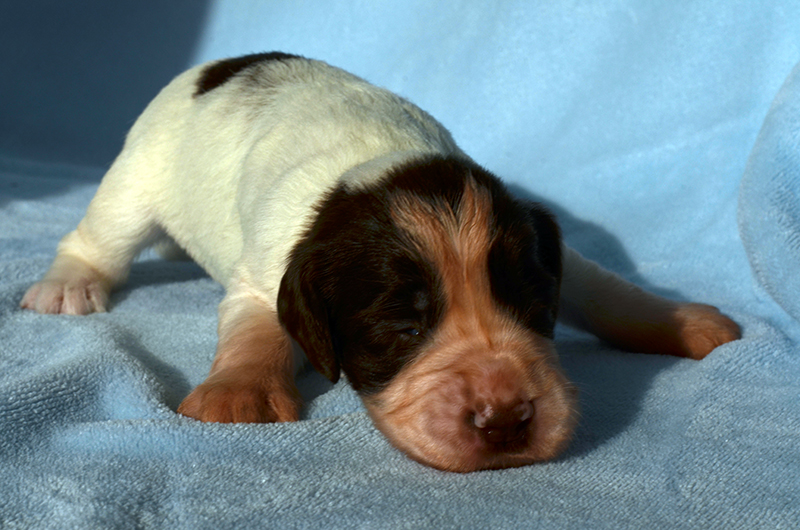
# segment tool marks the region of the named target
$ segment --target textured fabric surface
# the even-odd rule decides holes
[[[192,16],[152,7],[126,18],[126,2],[103,4],[108,12],[70,12],[71,34],[53,32],[67,15],[53,2],[30,2],[25,10],[3,7],[0,63],[4,96],[0,144],[0,528],[800,528],[800,146],[800,69],[800,5],[791,1],[751,2],[497,2],[231,1],[179,5]],[[224,291],[193,263],[161,261],[148,252],[134,265],[129,284],[112,296],[110,312],[86,317],[44,316],[17,309],[22,294],[48,267],[59,239],[79,222],[109,160],[103,158],[130,126],[129,105],[152,97],[169,76],[203,60],[264,50],[283,50],[325,60],[410,98],[444,123],[465,150],[523,196],[543,200],[557,212],[569,244],[640,285],[675,298],[716,304],[743,326],[743,339],[722,347],[700,362],[617,351],[592,337],[560,326],[555,336],[565,369],[581,391],[582,419],[573,444],[558,461],[516,469],[457,475],[425,468],[392,449],[372,425],[346,381],[333,386],[309,369],[301,374],[299,383],[307,404],[300,423],[276,425],[214,425],[187,420],[173,411],[209,369],[215,347],[216,307]]]
[[[797,271],[800,266],[800,63],[794,69],[775,99],[752,151],[740,189],[739,210],[739,221],[742,238],[753,270],[758,280],[775,300],[796,319],[800,321],[800,276]]]

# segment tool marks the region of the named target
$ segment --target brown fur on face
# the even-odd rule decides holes
[[[279,295],[279,317],[289,333],[298,341],[317,370],[335,382],[342,371],[362,398],[376,425],[395,446],[423,464],[459,472],[523,465],[556,457],[567,445],[577,420],[575,392],[560,371],[551,340],[557,311],[561,273],[560,232],[552,216],[543,207],[514,200],[494,176],[470,162],[461,159],[432,157],[396,169],[377,185],[362,189],[336,188],[319,208],[318,215],[293,252]]]
[[[471,179],[467,179],[458,209],[454,212],[446,203],[432,204],[409,195],[400,195],[392,206],[392,215],[397,225],[409,235],[417,251],[433,263],[440,276],[445,305],[443,318],[417,358],[394,378],[385,389],[364,399],[370,415],[393,444],[417,460],[441,469],[464,472],[482,469],[518,466],[552,458],[559,454],[570,440],[577,419],[575,391],[560,371],[551,341],[525,328],[495,301],[487,268],[488,254],[495,237],[492,224],[491,197]]]

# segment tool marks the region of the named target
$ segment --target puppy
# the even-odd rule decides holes
[[[577,422],[576,393],[561,371],[552,340],[557,316],[627,350],[703,359],[713,348],[739,337],[738,325],[708,305],[676,303],[645,292],[563,246],[555,218],[541,206],[515,200],[498,179],[463,154],[442,124],[406,100],[324,63],[282,53],[267,53],[203,64],[175,78],[149,105],[131,129],[122,151],[107,173],[78,228],[63,239],[48,274],[28,290],[20,306],[44,313],[84,314],[106,310],[110,291],[124,282],[133,258],[151,244],[168,257],[186,253],[227,289],[219,308],[218,348],[208,377],[180,404],[179,413],[208,422],[272,422],[297,420],[301,402],[293,378],[300,361],[294,358],[291,337],[299,343],[313,367],[334,383],[344,371],[377,427],[398,448],[425,465],[458,472],[518,466],[554,458],[566,448]]]

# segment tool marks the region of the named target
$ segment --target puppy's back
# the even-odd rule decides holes
[[[261,259],[282,263],[316,204],[351,168],[397,153],[426,154],[460,154],[448,132],[428,114],[399,96],[323,62],[280,53],[268,53],[206,63],[181,74],[159,93],[132,127],[123,150],[106,179],[115,181],[118,186],[139,188],[158,225],[221,283],[227,284],[246,246],[262,248]],[[381,170],[357,174],[356,181],[381,177]]]

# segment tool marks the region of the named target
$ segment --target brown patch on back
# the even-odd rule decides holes
[[[204,69],[196,84],[196,89],[193,95],[195,97],[201,96],[224,84],[237,74],[255,64],[273,61],[281,61],[299,58],[301,57],[281,52],[270,52],[266,53],[252,54],[239,57],[220,60],[210,65]]]

